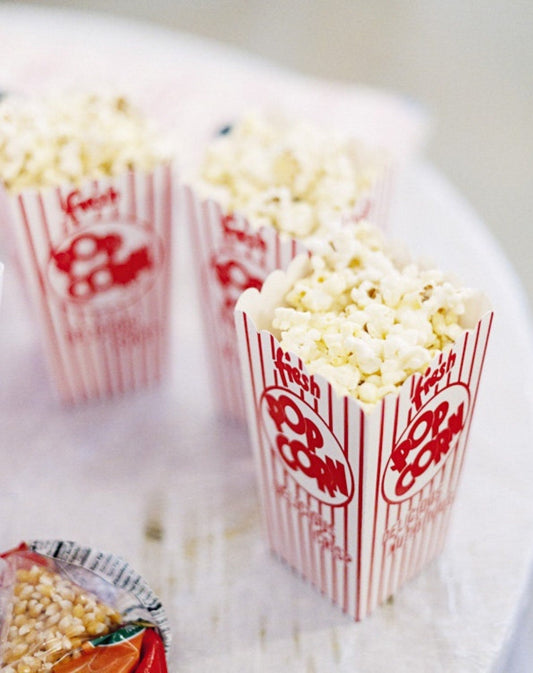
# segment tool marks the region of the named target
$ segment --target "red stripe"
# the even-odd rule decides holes
[[[246,313],[242,313],[243,322],[245,331],[247,348],[248,361],[254,406],[258,430],[259,430],[259,401],[257,398],[257,394],[254,373],[254,368],[252,355],[251,351],[249,330],[248,323],[248,317]]]
[[[128,193],[129,211],[128,218],[132,221],[136,221],[137,217],[136,189],[135,178],[135,174],[133,171],[129,171],[127,176],[128,182]]]
[[[101,361],[103,365],[104,370],[105,386],[105,394],[110,397],[113,393],[112,379],[110,371],[107,353],[106,342],[106,336],[102,335],[99,349]],[[94,325],[97,327],[100,323],[100,314],[98,311],[95,315]]]
[[[337,565],[334,553],[331,553],[331,599],[334,603],[338,603],[338,598],[337,569]],[[330,523],[333,531],[335,531],[335,508],[331,506],[330,511]]]
[[[262,347],[261,334],[256,332],[258,346],[260,354],[260,360],[261,374],[263,390],[266,386],[266,382],[265,365]],[[273,339],[272,335],[268,335],[271,342]]]
[[[491,312],[487,329],[481,362],[479,368],[479,372],[478,376],[472,405],[472,409],[466,437],[465,444],[467,444],[469,436],[471,424],[472,415],[477,402],[477,398],[481,379],[481,375],[484,367],[485,360],[489,339],[492,328],[494,314]]]
[[[223,216],[220,207],[214,201],[202,201],[200,204],[201,210],[204,216],[208,215],[204,221],[208,225],[203,227],[203,232],[208,242],[208,246],[209,254],[214,253],[220,243],[224,244],[227,242],[224,238],[222,230],[222,222]]]
[[[59,207],[60,212],[64,211],[63,210],[62,205],[63,201],[61,188],[57,187],[55,190],[57,200]],[[65,215],[62,220],[63,224],[63,233],[64,237],[67,237],[69,233],[68,225],[67,216]]]
[[[134,346],[133,342],[128,343],[126,339],[126,343],[122,347],[125,352],[127,359],[130,383],[128,390],[135,390],[138,386],[136,378],[135,356]],[[125,311],[128,318],[132,318],[134,322],[137,314],[141,307],[137,305]]]
[[[419,374],[415,373],[411,378],[411,385],[410,396],[411,402],[413,399],[414,391],[416,386],[416,382],[420,380],[423,377]],[[412,416],[412,412],[413,408],[412,405],[411,405],[408,411],[406,426],[410,424]]]
[[[385,583],[385,565],[387,561],[386,554],[386,545],[381,542],[382,555],[381,562],[380,579],[377,597],[377,602],[379,603],[386,599],[390,594],[390,587],[393,577],[397,559],[400,552],[398,547],[402,547],[405,543],[405,538],[404,538],[401,545],[395,546],[394,551],[391,551],[391,556],[387,580]],[[401,521],[402,502],[396,508],[396,516],[395,523]],[[389,519],[390,507],[387,505],[385,526],[384,531],[388,530],[390,525]]]
[[[409,562],[403,570],[401,577],[400,584],[405,582],[416,573],[421,566],[421,562],[424,552],[427,547],[428,534],[431,527],[431,521],[428,515],[428,510],[425,513],[419,512],[415,526],[420,522],[420,529],[414,534],[409,557]],[[422,503],[425,497],[431,502],[435,478],[429,482],[429,484],[421,491],[418,506]]]
[[[208,294],[211,307],[211,345],[210,349],[212,360],[215,364],[216,386],[215,390],[218,404],[220,411],[227,415],[231,415],[231,401],[225,396],[226,381],[233,376],[232,367],[234,360],[233,354],[228,355],[224,350],[227,345],[223,336],[224,332],[220,332],[219,324],[221,320],[225,320],[225,311],[223,305],[224,297],[219,283],[211,269],[211,258],[217,251],[217,243],[224,242],[222,230],[222,213],[218,204],[212,201],[204,202],[208,216],[208,220],[203,230],[208,246],[208,255],[205,260],[205,268]]]
[[[449,506],[446,510],[439,511],[432,520],[431,525],[431,532],[428,538],[427,545],[418,561],[420,568],[427,563],[433,558],[438,541],[441,536],[441,532],[446,520],[447,511],[451,511]],[[437,489],[441,492],[441,496],[447,497],[445,493],[443,493],[443,486],[445,479],[448,466],[446,462],[438,476],[440,477]]]
[[[122,371],[121,351],[117,339],[117,334],[115,329],[111,329],[110,332],[112,340],[111,347],[112,347],[114,360],[116,363],[116,377],[117,387],[120,394],[122,394],[125,392],[125,388]]]
[[[474,368],[479,339],[480,328],[481,326],[481,322],[478,322],[476,329],[476,333],[473,353],[471,358],[471,362],[468,380],[467,385],[470,389],[470,383],[472,375]]]
[[[209,226],[205,209],[202,209],[203,218],[199,218],[198,211],[200,205],[189,187],[184,187],[186,211],[186,220],[188,225],[193,251],[193,259],[197,260],[192,269],[196,274],[198,291],[200,295],[200,305],[204,308],[201,312],[202,323],[205,334],[204,338],[206,345],[209,368],[209,374],[211,378],[211,384],[218,393],[221,378],[218,374],[218,365],[220,361],[218,350],[218,340],[213,332],[215,321],[213,315],[212,294],[215,290],[214,286],[209,289],[208,267],[205,257],[205,246],[202,245],[200,232],[205,232],[206,226]]]
[[[422,565],[421,560],[424,556],[424,552],[428,552],[429,548],[430,532],[433,528],[433,520],[428,517],[426,512],[425,516],[419,512],[417,518],[420,523],[420,529],[412,537],[409,556],[409,561],[406,566],[402,565],[399,585],[403,584],[409,577],[413,576]],[[437,475],[435,475],[431,481],[424,487],[420,493],[420,499],[417,505],[418,508],[426,496],[430,503]],[[435,395],[448,385],[451,371],[446,381],[442,380],[435,388]],[[438,360],[438,365],[442,363],[444,355],[441,351]],[[444,479],[443,469],[440,470],[441,487]],[[446,469],[446,462],[442,467]]]
[[[382,541],[382,554],[380,572],[380,579],[378,591],[378,602],[385,600],[391,594],[394,581],[394,574],[399,556],[401,569],[401,561],[405,553],[407,542],[405,534],[400,544],[395,544],[391,556],[388,576],[386,582],[384,581],[385,573],[385,565],[387,562],[387,554],[386,543]],[[394,524],[401,522],[402,516],[402,507],[404,503],[394,506],[395,516]],[[392,525],[390,522],[391,504],[386,502],[385,532]],[[397,432],[397,424],[399,412],[398,406],[400,397],[396,397],[396,401],[394,434]],[[411,383],[410,398],[413,398],[417,376],[412,376]],[[412,416],[413,408],[411,405],[408,410],[407,416],[406,427],[411,422]],[[394,444],[396,439],[394,436]]]
[[[387,554],[387,544],[383,539],[381,545],[382,553],[380,565],[378,592],[378,601],[383,600],[384,586],[387,594],[386,584],[384,585],[385,574],[385,568],[388,561]],[[397,440],[399,413],[399,407],[400,399],[397,395],[395,402],[395,407],[392,438],[392,446],[395,446]],[[389,529],[390,511],[390,504],[386,502],[386,516],[385,520],[384,533]],[[395,548],[391,553],[391,566],[390,570],[394,568],[395,561],[399,553],[396,543]],[[400,521],[401,517],[401,504],[396,509],[396,522]],[[411,381],[411,398],[414,388],[414,381]],[[404,541],[401,546],[403,553],[403,548]],[[389,571],[389,582],[391,576]]]
[[[50,232],[50,228],[46,214],[46,210],[43,197],[41,192],[37,192],[37,203],[38,203],[42,226],[47,242],[49,251],[53,250],[52,239]],[[63,317],[62,329],[66,334],[71,326],[68,320],[67,321],[65,303],[61,301],[61,309],[60,313]],[[50,297],[47,301],[47,304],[53,321],[53,304]],[[75,360],[74,349],[74,345],[72,344],[66,346],[66,353],[70,351]],[[59,343],[58,325],[54,325],[54,331],[56,339]],[[76,366],[74,369],[75,372],[79,366],[76,361]],[[82,382],[82,393],[84,392]]]
[[[123,383],[124,391],[128,391],[135,388],[135,382],[132,357],[132,353],[133,345],[128,343],[122,344],[118,341],[121,333],[118,330],[116,335],[120,366],[120,373]],[[127,176],[129,196],[133,201],[133,207],[136,213],[135,182],[135,175],[131,170]],[[120,313],[120,317],[124,317],[129,321],[131,314],[130,308],[126,307]],[[136,221],[133,215],[130,219],[130,225]]]
[[[408,510],[404,520],[404,540],[402,546],[398,581],[395,585],[400,586],[406,581],[406,578],[414,573],[416,569],[416,564],[413,560],[419,556],[421,538],[424,536],[425,526],[420,522],[421,512],[417,511],[424,498],[425,487],[419,494],[414,494],[408,501]],[[410,515],[413,510],[417,513],[414,522],[415,531],[411,534],[409,529]],[[441,364],[444,354],[440,352],[437,363]],[[435,389],[435,395],[438,391],[438,385]],[[421,525],[417,531],[419,521]],[[431,480],[430,485],[434,482]]]
[[[146,228],[150,230],[154,230],[155,214],[154,189],[154,173],[152,172],[145,176],[145,186],[147,197],[147,209]]]
[[[279,234],[275,231],[275,268],[279,268],[280,266],[281,257],[280,250],[280,238]]]
[[[478,394],[482,371],[484,366],[487,348],[493,320],[493,313],[491,313],[484,341],[483,350],[473,398],[469,416],[466,427],[463,431],[464,440],[460,440],[463,448],[459,466],[457,473],[454,477],[454,493],[457,488],[462,472],[466,447],[468,444],[472,420]],[[478,346],[479,334],[482,323],[478,322],[474,352],[472,356],[472,364],[469,376],[469,385],[471,379]]]
[[[367,600],[367,612],[368,614],[371,610],[372,601],[371,600],[374,574],[374,562],[376,542],[376,531],[378,510],[378,506],[380,491],[380,482],[383,444],[383,434],[384,418],[386,402],[386,398],[383,398],[381,408],[380,435],[378,456],[377,471],[375,489],[374,508],[373,527],[372,540],[371,555],[369,573],[369,584]]]
[[[406,560],[411,561],[415,544],[416,535],[412,537],[409,534],[408,524],[411,511],[416,509],[414,502],[417,498],[418,494],[415,494],[407,500],[407,512],[404,517],[404,521],[405,535],[403,544],[400,552],[398,576],[398,580],[389,588],[389,593],[393,593],[395,586],[401,585],[406,572],[408,572],[409,565]]]
[[[160,379],[162,372],[162,368],[167,362],[169,353],[170,323],[170,295],[172,275],[171,262],[171,255],[167,254],[165,262],[164,273],[163,304],[162,310],[160,314],[160,323],[164,325],[164,331],[162,339],[162,351],[160,358],[157,362],[157,379]],[[172,175],[171,166],[167,165],[164,169],[164,201],[163,220],[165,245],[168,246],[167,251],[172,251],[172,220],[173,206]]]
[[[331,388],[332,387],[328,386],[328,416],[330,423],[329,427],[331,431],[331,420],[333,416],[332,402],[331,392]],[[324,565],[325,563],[323,548],[320,560],[323,576],[323,582],[325,586],[326,582]],[[333,510],[334,508],[330,506],[329,510],[330,512],[330,521],[331,521]],[[322,513],[322,507],[320,504],[319,508],[319,512]],[[333,548],[331,551],[331,557],[333,560]],[[326,585],[323,589],[326,590]]]
[[[308,546],[310,562],[311,581],[317,588],[319,585],[317,574],[317,569],[315,559],[315,547],[314,542],[312,538],[311,531],[311,527],[308,521]],[[307,502],[307,506],[309,511],[313,511],[311,505],[311,501],[315,499],[308,493],[306,495]]]
[[[276,522],[276,548],[278,552],[284,560],[288,561],[286,533],[278,497],[275,491],[277,483],[276,456],[272,447],[269,446],[270,454],[270,460],[272,479],[271,492],[270,494],[274,502],[274,507]]]
[[[44,204],[43,198],[41,192],[37,192],[37,197],[41,218],[41,219],[49,247],[52,248],[52,242],[51,238],[49,225]]]
[[[466,355],[469,333],[465,332],[462,348],[460,366],[459,370],[459,374],[457,382],[461,382],[462,371],[465,359],[465,353]],[[456,471],[456,466],[458,453],[457,446],[451,459],[452,460],[450,474],[449,485],[450,487],[454,480],[454,476]],[[469,414],[471,413],[471,409],[469,409]]]
[[[321,592],[324,596],[327,592],[326,577],[325,573],[325,569],[324,546],[317,542],[319,549],[320,580],[320,586]],[[322,503],[318,502],[318,512],[322,521]]]
[[[142,315],[148,317],[149,323],[154,329],[155,335],[153,339],[142,339],[139,347],[140,351],[139,356],[140,378],[142,388],[150,386],[149,371],[149,355],[154,339],[159,339],[159,331],[161,327],[157,314],[154,319],[152,303],[150,300],[150,293],[145,293],[139,302],[142,311]]]
[[[458,381],[462,381],[462,372],[466,353],[468,341],[469,339],[469,332],[466,332],[464,336],[463,350],[462,353],[460,366],[458,376]]]
[[[441,492],[441,497],[447,498],[450,497],[452,501],[445,510],[436,515],[432,520],[431,525],[431,535],[427,544],[426,552],[423,561],[425,563],[433,556],[440,540],[447,529],[449,516],[455,495],[455,488],[453,484],[455,477],[457,463],[462,463],[461,458],[464,454],[464,443],[460,438],[453,450],[453,454],[443,466],[440,475],[440,482],[438,487]],[[460,373],[462,371],[468,338],[468,332],[464,339],[460,368]],[[450,474],[446,486],[444,486],[447,474]],[[448,377],[448,382],[451,378],[451,371]],[[469,411],[471,417],[471,408]]]
[[[33,264],[33,269],[36,274],[41,293],[40,298],[41,309],[46,330],[48,334],[48,341],[52,358],[55,365],[55,369],[59,382],[60,389],[62,397],[66,403],[74,403],[74,397],[66,373],[65,366],[62,360],[61,349],[57,341],[48,299],[46,286],[44,280],[39,264],[28,220],[25,206],[23,196],[19,195],[17,199],[23,222],[28,247]]]
[[[421,544],[416,560],[417,567],[420,568],[427,562],[431,551],[434,532],[439,518],[442,514],[437,511],[434,516],[429,517],[429,519],[424,536],[423,544]],[[448,497],[448,495],[443,487],[445,477],[445,473],[441,475],[438,485],[434,479],[430,484],[431,488],[429,497],[431,503],[434,490],[438,495],[437,509],[439,509],[441,500]]]
[[[469,414],[460,438],[456,446],[454,458],[454,466],[453,477],[450,478],[450,485],[453,490],[454,494],[457,488],[459,478],[461,474],[463,465],[466,445],[468,438],[472,418],[475,404],[475,396],[477,393],[477,389],[470,406]],[[478,346],[481,323],[479,321],[476,328],[476,333],[473,351],[470,360],[470,368],[466,384],[470,393],[470,383],[475,363]],[[462,449],[460,458],[458,454],[459,444]],[[455,470],[455,461],[458,461],[458,468]],[[486,353],[487,340],[485,343],[485,351]],[[479,377],[478,384],[479,386]]]
[[[343,450],[347,460],[349,462],[350,445],[349,442],[349,429],[348,406],[348,399],[345,397],[343,401],[344,425],[344,431]],[[343,599],[342,608],[344,612],[348,612],[349,594],[348,571],[348,564],[344,562],[343,565]],[[343,547],[346,553],[348,552],[349,507],[347,503],[344,507],[343,544]]]
[[[296,551],[296,537],[294,529],[294,513],[290,503],[287,499],[286,506],[288,523],[289,537],[289,562],[293,568],[298,569],[299,566]],[[283,472],[284,476],[284,485],[290,495],[291,491],[289,488],[289,478],[294,481],[290,476],[285,469]]]
[[[251,423],[253,423],[258,443],[259,457],[261,464],[260,486],[262,490],[267,531],[271,546],[274,547],[274,532],[272,519],[271,504],[269,493],[267,465],[266,466],[267,457],[261,430],[258,405],[256,401],[256,396],[253,372],[253,365],[250,344],[250,338],[248,324],[247,314],[241,313],[242,321],[245,334],[248,357],[251,391],[254,403],[255,419],[251,419]]]
[[[102,220],[103,214],[101,209],[96,209],[96,213],[95,211],[93,222],[99,222]],[[96,195],[98,192],[99,182],[96,178],[93,182],[93,186],[94,192]],[[104,189],[101,190],[104,191]]]
[[[440,500],[449,496],[453,499],[455,497],[453,492],[450,488],[453,473],[455,469],[455,465],[460,449],[459,442],[453,450],[453,456],[445,462],[439,474],[435,476],[431,483],[434,484],[439,477],[439,482],[436,490],[440,493]],[[431,534],[428,538],[426,548],[422,556],[422,560],[418,559],[420,566],[428,562],[434,556],[436,544],[441,536],[439,532],[446,526],[447,512],[451,510],[451,505],[447,505],[447,510],[441,511],[432,518],[431,525]],[[445,485],[447,473],[450,474],[447,487]]]
[[[78,346],[72,345],[71,350],[78,363],[80,374],[81,385],[83,386],[84,398],[86,400],[94,398],[98,399],[101,394],[98,387],[97,368],[97,364],[91,362],[92,360],[91,340],[84,338]],[[80,328],[85,335],[89,333],[85,312],[80,308],[70,307],[63,303],[62,308],[65,313],[65,318],[71,317],[72,324]]]
[[[359,457],[358,476],[359,480],[358,503],[357,543],[357,573],[356,596],[356,609],[355,614],[358,621],[362,618],[361,586],[362,580],[362,539],[363,517],[364,469],[365,429],[365,413],[361,408],[360,413],[360,426]]]
[[[305,544],[305,538],[303,530],[302,516],[300,514],[298,517],[298,527],[299,547],[301,556],[300,563],[300,572],[306,579],[310,580],[310,564],[308,558],[308,551]],[[296,484],[296,497],[299,502],[300,500],[300,488],[299,484]]]
[[[77,345],[73,340],[70,344],[65,336],[72,327],[80,329],[86,335],[86,325],[83,319],[84,313],[83,308],[75,306],[69,306],[65,300],[61,300],[56,305],[57,310],[60,315],[61,328],[63,333],[64,351],[68,362],[67,366],[76,382],[76,391],[81,397],[83,401],[87,401],[91,396],[90,386],[87,387],[83,372],[83,365],[79,362],[86,357],[87,346],[84,339],[81,346],[82,352],[80,359]],[[56,324],[56,334],[59,341],[60,328]],[[69,319],[74,316],[73,320]]]
[[[194,203],[200,210],[200,214],[195,210],[198,217],[196,222],[197,228],[201,232],[203,239],[207,244],[199,245],[199,257],[200,263],[198,267],[204,299],[204,309],[202,313],[206,335],[208,358],[218,410],[220,412],[225,410],[225,405],[223,392],[224,388],[224,355],[220,336],[217,332],[221,308],[218,293],[219,289],[210,267],[210,259],[215,250],[210,239],[215,226],[217,213],[211,212],[214,204],[204,201]]]
[[[75,394],[79,394],[84,401],[90,397],[90,391],[87,390],[82,370],[77,353],[77,348],[74,342],[68,343],[67,335],[71,328],[70,314],[75,316],[80,314],[82,310],[75,307],[69,307],[64,300],[60,300],[53,301],[51,296],[48,300],[51,315],[54,320],[54,306],[57,312],[59,324],[54,324],[55,335],[58,343],[58,347],[62,350],[66,358],[66,367],[76,381],[74,390]],[[38,200],[40,211],[42,224],[46,234],[49,251],[53,248],[51,236],[51,232],[47,218],[44,202],[41,193],[38,193]],[[60,190],[58,188],[55,192],[60,213],[62,210],[62,203]],[[68,235],[67,218],[65,216],[62,221],[65,239]],[[82,324],[82,331],[85,331],[85,326]],[[75,320],[75,327],[78,327]]]
[[[153,292],[148,292],[142,298],[139,303],[142,308],[142,315],[146,316],[155,333],[154,338],[149,340],[142,339],[139,347],[140,371],[141,387],[148,387],[152,382],[149,374],[150,368],[151,354],[155,351],[157,342],[165,337],[161,334],[166,313],[162,317],[157,309],[157,304],[152,299]],[[147,231],[160,233],[157,229],[155,222],[156,218],[154,188],[154,171],[144,175],[144,187],[143,192],[145,199],[145,203],[143,223]],[[161,262],[164,266],[167,262],[166,258],[168,254],[166,241],[163,245],[163,258]],[[153,290],[158,293],[162,293],[161,280],[157,279]]]

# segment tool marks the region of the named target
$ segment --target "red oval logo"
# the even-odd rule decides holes
[[[310,406],[289,390],[282,388],[272,387],[265,390],[260,401],[261,424],[271,446],[275,450],[292,476],[305,491],[325,504],[333,506],[345,505],[352,499],[354,490],[354,479],[348,462],[339,443],[323,420]]]
[[[238,298],[244,290],[252,287],[260,290],[265,276],[265,270],[256,265],[249,260],[235,259],[238,255],[233,251],[221,250],[212,256],[210,262],[210,269],[219,288],[219,317],[222,325],[229,329],[228,338],[233,344],[235,326],[234,309]]]
[[[80,304],[89,304],[95,308],[107,308],[122,304],[136,299],[151,287],[162,264],[163,256],[163,246],[157,235],[141,226],[114,221],[94,224],[73,234],[51,252],[48,267],[48,278],[56,293],[64,299]]]
[[[468,389],[463,383],[455,383],[440,391],[422,407],[409,424],[393,448],[385,470],[382,485],[383,495],[389,503],[398,503],[408,499],[423,489],[441,469],[447,459],[454,451],[468,416],[470,397]]]

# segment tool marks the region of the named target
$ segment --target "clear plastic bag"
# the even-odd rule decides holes
[[[56,673],[81,673],[85,671],[112,673],[166,673],[165,649],[169,646],[169,632],[165,614],[159,600],[151,591],[141,576],[120,558],[69,542],[55,540],[24,543],[0,556],[0,672],[5,673],[38,673],[52,671]]]

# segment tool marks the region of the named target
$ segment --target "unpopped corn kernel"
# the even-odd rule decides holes
[[[93,636],[107,634],[123,620],[118,612],[82,590],[71,582],[45,567],[36,565],[29,569],[17,569],[11,611],[6,632],[6,640],[0,663],[1,673],[42,673],[51,670],[54,664]]]

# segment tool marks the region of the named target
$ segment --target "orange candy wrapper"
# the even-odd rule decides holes
[[[169,646],[170,636],[165,614],[160,602],[141,577],[120,558],[69,542],[55,541],[33,541],[0,555],[0,667],[3,673],[37,673],[48,671],[61,673],[167,673],[165,653]]]

